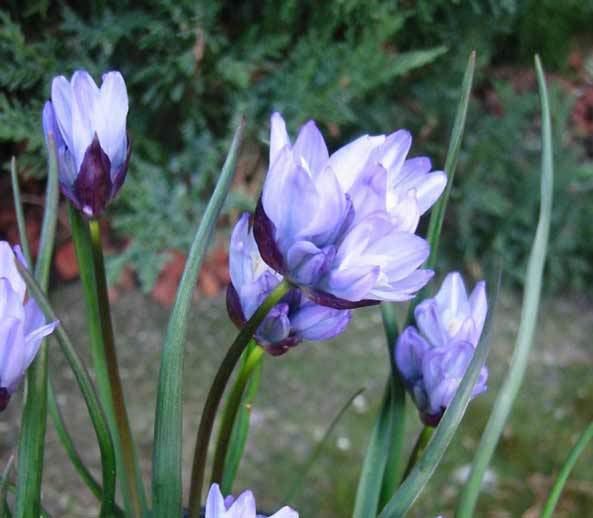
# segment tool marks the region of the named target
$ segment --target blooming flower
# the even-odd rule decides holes
[[[244,491],[236,500],[231,496],[224,498],[217,483],[212,485],[208,494],[205,513],[205,518],[266,518],[265,516],[256,514],[256,504],[252,491]],[[290,508],[287,505],[268,518],[298,518],[298,513]]]
[[[5,409],[11,396],[21,382],[25,372],[37,354],[42,338],[49,334],[55,329],[57,322],[46,324],[44,316],[34,299],[25,300],[26,286],[16,267],[15,260],[15,255],[9,244],[4,241],[0,241],[0,411]]]
[[[278,304],[273,307],[258,328],[255,335],[256,341],[272,354],[280,355],[303,340],[323,340],[332,338],[344,331],[351,319],[351,312],[318,305],[306,299],[298,289],[292,289]],[[239,328],[252,316],[267,296],[282,280],[282,276],[270,268],[261,257],[253,235],[249,213],[244,213],[235,226],[231,237],[229,263],[231,282],[227,291],[227,306],[232,319]]]
[[[401,130],[389,135],[363,136],[330,155],[321,134],[312,120],[303,126],[294,144],[290,142],[282,116],[276,113],[271,118],[270,164],[254,224],[255,235],[262,257],[274,269],[305,290],[308,296],[319,303],[338,308],[350,308],[375,303],[382,300],[401,301],[410,299],[433,275],[432,271],[419,268],[429,255],[429,244],[414,234],[421,215],[431,207],[441,194],[446,184],[446,175],[441,171],[431,172],[431,161],[425,157],[406,159],[412,140],[408,131]]]
[[[407,327],[398,339],[395,351],[396,364],[425,424],[435,426],[452,400],[472,358],[482,333],[487,312],[487,303],[485,285],[484,281],[478,282],[468,298],[463,280],[459,273],[453,272],[447,275],[437,295],[433,298],[425,300],[416,307],[415,312],[416,327],[412,326]],[[485,391],[488,374],[487,368],[483,366],[473,390],[472,398]]]
[[[128,99],[125,82],[120,73],[114,71],[104,74],[102,84],[99,89],[87,71],[75,71],[70,82],[62,75],[52,81],[51,100],[46,103],[43,112],[43,125],[46,141],[49,133],[53,134],[57,153],[60,186],[63,193],[77,208],[91,218],[100,215],[119,190],[125,178],[131,148],[126,132],[126,121],[128,109]]]

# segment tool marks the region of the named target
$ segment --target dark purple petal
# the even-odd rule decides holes
[[[86,150],[79,173],[74,182],[72,191],[77,200],[80,209],[87,217],[95,217],[101,214],[110,200],[112,185],[110,173],[110,161],[108,157],[101,148],[97,136],[95,135],[90,145]]]
[[[292,335],[279,342],[273,343],[268,343],[260,344],[270,355],[275,356],[281,356],[300,343],[301,339],[296,335]]]
[[[241,305],[240,299],[238,294],[235,288],[232,283],[229,283],[226,294],[226,303],[227,311],[231,320],[240,330],[246,322]]]
[[[121,166],[117,170],[112,172],[112,186],[110,195],[110,199],[114,198],[122,186],[125,180],[128,168],[129,161],[131,154],[131,139],[128,133],[127,140],[127,149],[125,159]]]
[[[380,304],[380,301],[376,300],[365,299],[357,301],[352,301],[339,298],[329,293],[319,290],[307,288],[301,288],[305,296],[314,303],[329,307],[336,309],[352,309]]]
[[[285,262],[275,240],[275,227],[273,223],[267,216],[264,210],[261,197],[260,196],[254,215],[253,231],[255,239],[257,243],[260,254],[264,261],[273,269],[279,273],[284,275],[286,270]]]
[[[7,389],[3,387],[1,388],[0,389],[0,412],[4,410],[7,406],[11,397],[11,395]]]
[[[445,409],[444,408],[436,414],[429,414],[425,412],[420,412],[420,417],[425,426],[436,428],[440,422],[441,419],[444,413]]]

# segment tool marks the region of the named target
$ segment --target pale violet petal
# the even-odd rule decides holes
[[[74,147],[72,132],[72,110],[73,96],[70,82],[63,76],[58,76],[52,81],[51,94],[51,98],[57,124],[60,130],[67,147],[72,151]]]
[[[125,160],[127,148],[126,122],[128,111],[128,97],[125,83],[121,74],[115,70],[104,74],[98,98],[94,108],[93,121],[94,128],[98,136],[101,147],[111,160],[112,168],[117,169]]]
[[[205,518],[224,518],[226,513],[226,508],[224,503],[224,499],[221,492],[218,484],[212,484],[208,493],[206,504],[205,514]]]
[[[329,155],[324,139],[314,121],[308,121],[301,129],[292,149],[296,161],[300,161],[299,163],[314,177],[322,171],[328,161]]]
[[[99,90],[91,76],[85,71],[76,71],[73,75],[71,82],[72,90],[72,129],[73,151],[76,163],[76,169],[79,170],[83,160],[85,152],[91,143],[95,133],[94,123],[93,119],[99,97]]]
[[[287,146],[290,148],[290,140],[286,128],[285,121],[279,113],[275,112],[271,117],[270,144],[269,167],[272,167],[281,150]]]
[[[18,271],[15,261],[15,256],[13,250],[8,242],[4,241],[0,241],[0,278],[4,278],[7,279],[11,287],[14,291],[21,302],[24,300],[26,289],[25,283]]]
[[[364,135],[336,151],[329,159],[329,165],[334,172],[344,192],[348,192],[355,183],[362,172],[369,159],[371,152],[383,143],[385,139],[385,135],[374,136]]]

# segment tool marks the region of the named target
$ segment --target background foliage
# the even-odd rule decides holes
[[[17,154],[23,175],[41,177],[45,171],[39,115],[53,76],[86,67],[96,78],[104,69],[119,68],[126,78],[131,99],[130,130],[134,143],[134,156],[126,185],[112,209],[112,225],[121,236],[133,238],[123,252],[112,261],[113,274],[131,262],[145,288],[152,286],[167,254],[148,251],[186,248],[220,166],[239,111],[248,115],[250,137],[240,162],[239,181],[228,208],[252,204],[266,166],[267,120],[272,109],[282,111],[294,131],[305,119],[316,118],[333,147],[362,132],[386,132],[405,125],[416,134],[414,153],[429,152],[436,166],[442,162],[462,72],[470,49],[478,49],[480,74],[458,172],[454,208],[447,221],[447,250],[475,269],[484,257],[502,256],[506,270],[519,281],[536,214],[536,170],[539,165],[537,100],[530,88],[520,88],[510,80],[523,75],[522,62],[530,67],[532,53],[539,50],[549,67],[570,76],[567,60],[570,49],[585,39],[584,33],[593,21],[593,1],[477,0],[412,0],[396,2],[341,0],[324,2],[289,0],[283,2],[191,0],[97,1],[82,4],[33,0],[9,0],[0,11],[0,158],[5,169],[11,154]],[[548,271],[550,287],[590,288],[593,284],[593,200],[593,167],[584,145],[592,136],[575,137],[570,127],[573,91],[556,87],[553,106],[557,134],[558,192]],[[514,66],[508,75],[499,78],[494,71]]]

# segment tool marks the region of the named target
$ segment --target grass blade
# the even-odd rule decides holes
[[[14,455],[11,455],[6,466],[3,471],[2,478],[0,481],[0,518],[6,518],[9,514],[8,506],[6,500],[6,496],[8,485],[8,480],[10,472],[14,463]]]
[[[115,504],[116,474],[115,454],[106,416],[96,393],[89,374],[65,330],[63,325],[59,325],[53,333],[56,338],[73,372],[87,406],[92,423],[96,433],[100,451],[102,467],[103,497],[101,509],[101,517],[106,517],[118,516],[118,511]],[[17,267],[27,286],[30,295],[35,299],[46,318],[50,321],[58,320],[48,300],[40,286],[31,275],[29,271],[17,261]]]
[[[553,181],[553,162],[550,111],[544,74],[539,57],[535,56],[535,63],[540,94],[542,114],[542,165],[540,210],[538,224],[527,267],[521,319],[515,348],[510,364],[509,371],[498,396],[482,437],[473,462],[472,469],[461,496],[458,512],[460,518],[467,518],[473,516],[483,476],[493,454],[523,379],[534,334],[537,320],[552,209]]]
[[[541,518],[552,518],[556,506],[562,493],[564,487],[573,468],[586,446],[593,437],[593,422],[591,422],[581,435],[569,454],[559,473],[541,514]]]
[[[31,265],[32,263],[30,248],[27,235],[25,218],[21,200],[19,183],[15,157],[13,156],[11,160],[11,174],[12,190],[14,203],[14,207],[17,219],[17,228],[18,226],[20,244],[25,258],[28,264]]]
[[[360,388],[349,397],[347,401],[343,404],[330,423],[324,433],[321,439],[317,444],[298,475],[295,478],[287,494],[281,501],[288,503],[292,501],[302,486],[306,478],[308,473],[320,455],[323,449],[327,443],[337,424],[356,398],[364,392],[365,388]]]
[[[236,162],[242,140],[245,123],[243,119],[236,131],[227,157],[213,194],[209,202],[192,243],[169,322],[162,350],[155,417],[152,484],[154,515],[164,518],[170,517],[177,518],[181,515],[182,503],[182,484],[181,473],[182,457],[182,381],[185,337],[190,304],[198,273],[217,219],[227,195],[234,175]]]
[[[354,505],[353,518],[367,518],[377,515],[383,477],[387,460],[386,452],[389,452],[393,429],[393,421],[392,417],[395,413],[395,396],[391,379],[386,384],[385,393],[379,415],[372,432],[363,463]]]
[[[39,515],[47,414],[47,393],[48,355],[47,344],[45,339],[41,344],[35,359],[27,371],[25,403],[21,420],[21,429],[18,448],[17,488],[15,510],[15,515],[19,517]],[[55,143],[51,133],[48,137],[49,162],[44,212],[38,256],[35,268],[35,277],[45,291],[47,287],[53,251],[58,210],[59,190]],[[21,230],[21,238],[26,244],[26,229]],[[24,219],[19,226],[24,227]],[[17,194],[15,201],[18,210]]]
[[[476,52],[472,51],[467,64],[462,83],[461,96],[457,109],[446,158],[445,165],[445,171],[447,175],[447,186],[445,191],[431,212],[427,237],[431,247],[430,253],[427,263],[427,267],[433,269],[436,265],[441,231],[448,202],[452,188],[464,131],[468,107],[472,88],[476,59]]]
[[[83,462],[66,427],[61,413],[59,407],[51,378],[48,381],[48,409],[54,425],[57,434],[72,464],[86,485],[97,499],[101,501],[102,495],[102,489],[94,477],[86,467]]]

